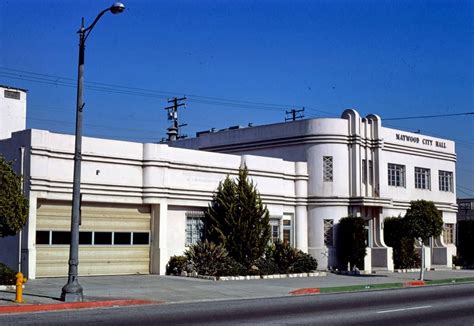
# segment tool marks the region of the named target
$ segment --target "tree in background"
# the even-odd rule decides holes
[[[351,217],[345,217],[341,219],[337,228],[336,248],[339,261],[343,264],[342,268],[346,266],[345,264],[350,263],[350,268],[356,267],[360,269],[364,269],[364,260],[366,253],[366,235],[365,222],[362,218],[349,216]]]
[[[15,173],[10,163],[5,160],[4,157],[0,156],[0,237],[3,237],[15,235],[25,225],[28,213],[28,200],[24,197],[22,189],[22,178]]]
[[[230,256],[249,269],[257,260],[263,256],[267,245],[270,239],[269,213],[267,208],[263,204],[259,194],[254,184],[248,178],[248,171],[245,166],[244,168],[239,169],[239,174],[237,180],[233,180],[228,175],[225,180],[219,184],[217,191],[203,218],[204,229],[203,232],[203,240],[206,239],[217,244],[222,244],[227,250]]]
[[[474,220],[466,220],[458,222],[458,237],[457,242],[458,256],[462,264],[466,266],[474,265]]]
[[[410,207],[405,214],[404,221],[408,234],[411,238],[419,240],[421,243],[422,252],[420,273],[420,280],[423,280],[424,276],[424,270],[425,266],[424,261],[424,247],[423,243],[427,241],[432,237],[437,237],[441,235],[443,228],[443,222],[441,213],[431,201],[418,200],[416,201],[410,201]]]
[[[403,218],[399,217],[391,217],[389,218],[385,218],[384,222],[384,240],[387,245],[393,248],[393,257],[395,268],[400,269],[404,269],[418,267],[420,266],[420,256],[416,253],[414,245],[415,239],[407,235],[410,233],[407,230],[406,224]]]

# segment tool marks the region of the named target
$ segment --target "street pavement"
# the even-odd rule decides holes
[[[402,283],[418,279],[418,272],[400,273],[379,272],[375,274],[355,276],[349,275],[338,275],[327,272],[327,276],[295,278],[221,281],[216,281],[186,277],[149,275],[79,277],[79,282],[83,287],[85,301],[128,300],[126,299],[147,300],[168,303],[176,303],[253,298],[264,298],[288,296],[292,292],[300,289],[382,284],[391,283]],[[66,278],[41,278],[43,279],[30,280],[26,283],[24,291],[24,304],[58,304],[62,288],[66,282]],[[443,280],[467,278],[474,278],[474,270],[440,270],[436,271],[426,271],[425,280]],[[7,306],[21,305],[14,302],[15,294],[13,290],[0,290],[0,307]]]

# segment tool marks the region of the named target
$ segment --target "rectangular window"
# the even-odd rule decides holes
[[[367,182],[367,162],[364,158],[362,161],[362,183],[366,184]]]
[[[52,231],[52,239],[51,244],[54,245],[66,245],[70,244],[70,232],[68,231]]]
[[[332,182],[333,180],[333,157],[331,156],[323,156],[323,181],[326,182]]]
[[[373,185],[373,178],[374,174],[373,165],[373,161],[371,160],[369,160],[369,184],[372,185]]]
[[[203,223],[201,219],[204,215],[204,212],[198,211],[193,212],[186,212],[186,237],[185,244],[188,245],[196,244],[197,242],[201,240],[203,229]]]
[[[444,243],[447,244],[453,244],[454,242],[454,224],[448,223],[446,224],[444,224],[443,237]]]
[[[284,219],[283,222],[283,242],[288,244],[293,245],[292,232],[292,227],[291,220],[289,219]]]
[[[454,191],[453,182],[453,172],[439,170],[439,190],[441,191],[452,192]]]
[[[415,188],[420,189],[425,189],[429,190],[430,188],[430,169],[415,167]]]
[[[396,164],[388,163],[388,185],[390,186],[401,187],[405,187],[405,166]]]
[[[97,245],[112,245],[112,232],[94,232],[94,244]]]
[[[333,233],[334,223],[333,219],[324,219],[324,242],[325,246],[330,247],[334,246],[334,235]]]
[[[114,232],[114,245],[131,245],[131,233],[129,232]]]
[[[92,245],[92,232],[82,232],[82,230],[79,234],[79,244],[82,245]]]
[[[149,233],[147,232],[133,232],[133,245],[148,245],[149,243]]]
[[[274,243],[278,242],[280,239],[280,219],[274,218],[272,218],[271,220],[270,218],[271,237],[271,242]]]
[[[36,244],[40,244],[49,245],[50,243],[50,231],[37,231],[36,234]]]
[[[4,97],[7,98],[13,99],[20,100],[20,92],[16,91],[6,90],[4,90]]]

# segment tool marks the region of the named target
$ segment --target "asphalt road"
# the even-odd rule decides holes
[[[160,325],[192,324],[197,325],[262,324],[272,325],[279,324],[355,325],[474,325],[474,284],[455,285],[366,292],[260,299],[213,301],[101,309],[68,311],[0,316],[0,325],[23,325],[27,324],[42,325]]]

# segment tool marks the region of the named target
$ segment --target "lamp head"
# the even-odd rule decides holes
[[[125,7],[123,3],[119,2],[115,2],[109,9],[110,10],[112,14],[117,14],[122,13],[125,9]]]

